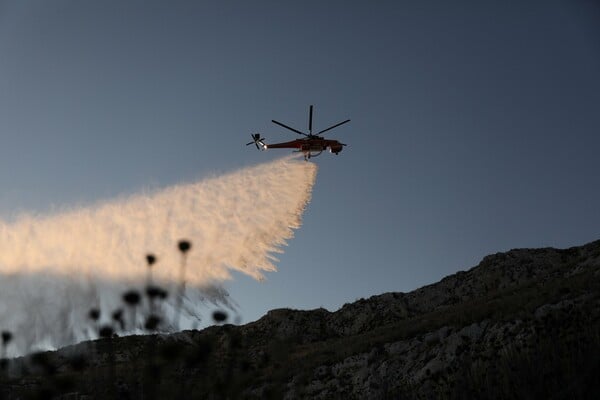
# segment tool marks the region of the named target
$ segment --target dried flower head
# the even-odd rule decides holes
[[[2,339],[2,343],[6,346],[12,340],[13,336],[11,332],[7,331],[2,331],[1,335]]]
[[[180,240],[178,243],[178,247],[180,251],[184,254],[188,252],[190,250],[191,246],[191,242],[187,240]]]
[[[163,289],[159,288],[160,290],[158,294],[158,296],[161,300],[165,300],[168,296],[168,291],[167,291]]]
[[[226,312],[224,311],[217,310],[213,312],[212,317],[214,322],[217,323],[221,323],[227,320],[228,316]]]
[[[157,286],[154,286],[150,285],[146,287],[146,295],[152,300],[156,299],[157,298],[163,300],[167,297],[167,292],[163,289]]]
[[[135,306],[139,304],[140,302],[140,295],[137,291],[133,290],[129,290],[131,291],[128,291],[123,294],[123,298],[124,302],[130,306]]]
[[[119,322],[123,320],[123,310],[121,309],[116,309],[112,314],[112,319],[117,322]]]
[[[156,263],[156,259],[155,255],[151,254],[147,254],[146,256],[146,260],[149,267]]]
[[[89,318],[93,320],[93,321],[97,321],[100,317],[100,310],[95,308],[91,308],[88,314]]]

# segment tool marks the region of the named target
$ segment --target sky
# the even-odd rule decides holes
[[[600,5],[592,0],[495,2],[489,1],[303,1],[66,1],[0,0],[0,218],[8,222],[23,214],[45,215],[184,182],[192,182],[281,158],[288,150],[260,152],[244,144],[258,131],[270,142],[294,140],[294,134],[271,123],[272,118],[302,130],[307,128],[308,106],[314,104],[314,128],[321,129],[348,118],[352,121],[326,135],[349,144],[340,155],[324,154],[312,160],[318,167],[317,180],[301,226],[277,262],[278,270],[261,283],[237,272],[225,286],[239,306],[243,322],[254,321],[270,309],[285,307],[304,309],[324,307],[332,311],[356,299],[391,291],[408,292],[475,265],[487,254],[523,247],[568,247],[600,239],[600,186],[598,182],[600,133]]]

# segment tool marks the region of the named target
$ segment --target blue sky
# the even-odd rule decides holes
[[[301,129],[306,126],[308,105],[315,104],[314,126],[321,129],[349,117],[352,121],[327,135],[350,144],[339,156],[323,155],[313,161],[319,165],[318,179],[303,224],[279,261],[279,271],[260,284],[240,275],[226,285],[247,322],[277,307],[336,309],[344,303],[388,291],[410,291],[477,264],[484,255],[517,247],[572,246],[598,239],[600,191],[598,183],[600,132],[600,7],[591,1],[469,2],[421,1],[194,2],[178,1],[0,1],[0,216],[7,221],[22,212],[45,213],[213,175],[281,157],[286,151],[258,152],[244,145],[257,130],[270,141],[288,141],[295,136],[269,122],[274,118]]]

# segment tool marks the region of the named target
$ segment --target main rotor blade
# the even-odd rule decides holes
[[[349,119],[342,122],[336,124],[317,133],[320,134],[321,134],[325,132],[335,128],[350,121],[350,119]]]
[[[312,125],[313,109],[313,105],[310,105],[309,120],[309,134],[312,135]]]
[[[305,136],[309,136],[307,134],[295,129],[288,126],[275,120],[272,120],[272,122],[276,124],[292,131]]]

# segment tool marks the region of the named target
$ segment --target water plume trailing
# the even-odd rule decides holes
[[[231,306],[227,293],[218,283],[231,278],[231,270],[240,271],[256,279],[263,280],[265,271],[276,271],[274,254],[279,252],[300,225],[302,213],[309,200],[316,175],[316,166],[293,157],[288,157],[195,183],[181,184],[150,193],[140,194],[52,215],[24,215],[10,223],[0,222],[0,329],[15,332],[11,354],[20,354],[36,347],[44,348],[61,346],[94,336],[86,315],[91,307],[102,309],[101,320],[109,322],[111,311],[119,306],[123,291],[131,287],[143,288],[147,278],[145,254],[154,253],[158,259],[151,272],[154,280],[168,286],[172,295],[178,278],[180,255],[177,250],[177,241],[183,237],[193,242],[187,258],[186,283],[186,307],[188,316],[194,316],[197,302],[206,301]]]

